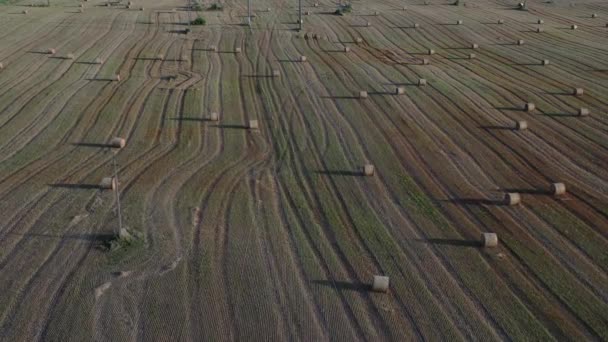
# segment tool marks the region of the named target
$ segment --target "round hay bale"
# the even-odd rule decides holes
[[[525,41],[521,39],[520,38],[517,42],[517,45],[524,45]]]
[[[241,53],[242,51],[243,50],[239,47],[236,47],[234,51],[236,53]]]
[[[358,97],[361,99],[366,99],[368,98],[368,94],[367,91],[360,91]]]
[[[140,11],[144,11],[145,8],[144,7],[140,7],[139,11],[140,9]]]
[[[371,287],[372,291],[377,292],[385,293],[388,291],[389,285],[390,280],[389,277],[385,276],[374,275],[373,278],[372,285]]]
[[[499,24],[503,24],[506,22],[502,19],[500,19],[496,22]]]
[[[346,46],[345,46],[343,50],[345,53],[350,52],[350,47]]]
[[[267,12],[271,12],[272,9],[269,7],[267,8]]]
[[[108,7],[112,6],[111,5],[108,1],[105,6]]]
[[[404,11],[408,10],[407,9],[407,6],[403,6],[402,9]]]
[[[47,54],[53,55],[56,54],[56,49],[52,48],[50,48],[47,50]]]
[[[124,6],[127,8],[125,9],[131,9],[131,7],[133,6],[129,5]]]
[[[301,19],[297,21],[298,24],[302,24],[305,22],[303,21],[305,20]]]
[[[280,71],[277,69],[273,69],[272,72],[272,76],[275,77],[280,77]]]
[[[496,247],[498,244],[498,238],[496,233],[483,232],[482,234],[481,232],[481,243],[483,247]]]
[[[471,46],[472,49],[478,49],[479,47],[479,45],[475,43],[474,42]]]
[[[428,55],[434,55],[435,53],[436,52],[432,49],[428,49],[427,52]]]
[[[371,22],[367,21],[369,22],[366,22],[366,27],[371,27],[372,23],[371,25]]]
[[[23,14],[27,15],[28,14],[28,10],[23,10],[22,13]]]
[[[101,189],[110,190],[115,190],[116,188],[116,179],[113,177],[104,177],[99,184],[99,188]]]
[[[103,64],[103,60],[100,58],[96,58],[94,62],[94,64]]]
[[[4,67],[3,63],[0,62],[0,69],[1,71]]]
[[[537,24],[544,24],[544,20],[540,19],[538,19],[537,22]]]
[[[209,51],[217,52],[217,46],[213,45],[210,45],[209,47]]]
[[[189,56],[187,55],[182,55],[180,59],[180,60],[184,62],[188,62],[189,60]]]
[[[318,3],[314,3],[313,7],[314,6],[315,7],[319,7],[319,4]]]
[[[545,31],[544,30],[542,27],[538,27],[536,30],[537,33],[541,33]]]
[[[574,96],[581,96],[585,93],[584,92],[583,88],[574,88],[572,93],[573,93]]]
[[[585,108],[579,108],[578,113],[579,116],[588,116],[590,113],[589,109]]]
[[[525,111],[530,112],[535,110],[535,104],[533,103],[526,103],[525,106]]]
[[[74,55],[75,54],[70,53],[68,54],[67,54],[65,58],[71,60],[73,60],[75,58]]]
[[[375,11],[374,14],[374,16],[379,16],[379,12],[377,11]]]
[[[470,53],[468,57],[470,59],[475,59],[476,58],[476,54],[472,53]]]
[[[82,4],[79,4],[80,9],[81,8],[84,8],[84,4],[80,3]]]
[[[115,81],[121,81],[121,76],[118,74],[116,74],[113,79]]]
[[[375,172],[375,168],[374,165],[370,164],[365,164],[363,167],[363,174],[366,176],[373,176]]]
[[[549,60],[545,59],[543,59],[541,64],[545,66],[550,64]]]
[[[566,187],[564,183],[559,182],[557,183],[553,183],[551,186],[551,193],[556,196],[560,195],[564,195],[566,192]]]
[[[209,120],[212,121],[219,121],[219,114],[217,112],[214,112],[210,113],[210,115]]]
[[[84,9],[82,8],[81,8],[77,11],[80,13],[84,13]]]
[[[304,14],[308,16],[312,14],[311,13],[310,11],[305,11],[305,13]]]
[[[397,95],[401,95],[405,94],[405,88],[403,87],[396,87],[395,94]]]
[[[422,58],[422,64],[424,65],[428,65],[430,64],[430,60],[427,58]]]
[[[248,128],[254,130],[255,130],[259,129],[259,125],[258,120],[251,120],[250,119]]]
[[[306,56],[303,56],[303,55],[299,57],[299,61],[302,62],[306,62],[307,60]]]
[[[594,12],[591,16],[591,18],[596,18],[599,16],[595,13]]]
[[[359,44],[363,43],[363,39],[359,37],[355,39],[355,41],[358,45]]]
[[[456,22],[457,25],[462,25],[463,24],[463,20],[457,20],[457,24]]]
[[[507,193],[504,195],[503,202],[506,206],[507,205],[511,206],[519,204],[521,201],[521,197],[519,193]]]
[[[575,30],[579,27],[578,26],[574,24],[573,25],[572,24],[570,28],[572,29],[570,30]]]
[[[528,128],[528,124],[527,121],[523,120],[519,121],[517,121],[515,126],[516,130],[526,130]]]
[[[427,84],[427,80],[425,79],[419,79],[418,84],[418,86],[426,86]]]
[[[414,23],[413,28],[418,29],[416,28],[420,28],[420,24],[418,23]]]
[[[118,148],[120,149],[125,147],[126,145],[126,140],[123,138],[117,137],[113,137],[110,141],[109,143],[110,147],[114,148]]]

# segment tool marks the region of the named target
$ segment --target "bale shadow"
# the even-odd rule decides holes
[[[510,126],[491,125],[481,125],[477,127],[486,130],[514,130],[514,128]]]
[[[214,127],[224,129],[245,129],[245,130],[249,128],[247,125],[237,124],[216,124],[218,125],[213,125],[209,127]]]
[[[508,193],[517,193],[529,195],[548,195],[552,193],[548,190],[539,189],[521,188],[506,188],[501,190]]]
[[[426,239],[414,239],[414,241],[421,243],[431,244],[436,245],[446,245],[464,247],[481,247],[482,243],[479,241],[471,240],[451,239],[431,238]]]
[[[525,111],[525,108],[519,107],[494,107],[494,109],[502,111]]]
[[[84,80],[91,81],[98,81],[111,82],[115,81],[115,79],[109,78],[88,78]]]
[[[469,60],[471,59],[467,56],[468,57],[448,57],[445,59],[450,60]]]
[[[358,98],[360,97],[351,95],[339,96],[333,96],[329,95],[331,96],[321,96],[322,99],[334,99],[332,100],[341,99],[360,99]]]
[[[95,143],[79,142],[75,142],[77,143],[73,143],[70,145],[81,147],[101,148],[111,148],[112,146],[113,145],[102,143]]]
[[[35,51],[31,50],[33,51],[27,51],[27,53],[36,54],[47,55],[51,55],[46,51]]]
[[[57,235],[53,234],[33,233],[27,233],[23,234],[11,232],[7,234],[13,235],[17,235],[22,236],[27,239],[36,238],[42,238],[62,240],[77,240],[89,242],[94,245],[102,245],[107,243],[112,240],[115,236],[114,234],[102,233],[89,233],[75,234]]]
[[[328,176],[364,176],[364,173],[360,171],[339,170],[315,170],[311,173]]]
[[[439,200],[442,202],[446,202],[455,204],[460,205],[473,205],[477,206],[488,205],[503,205],[503,201],[501,200],[479,199],[481,198],[453,198],[455,199]]]
[[[52,184],[48,184],[49,187],[55,188],[76,189],[102,189],[98,184],[94,184],[76,183],[54,183]]]
[[[240,77],[247,78],[272,78],[275,76],[271,75],[243,75]]]
[[[293,59],[277,59],[277,62],[282,63],[303,63],[299,60],[297,59],[291,60]]]
[[[540,62],[538,63],[514,63],[508,65],[515,66],[546,66],[541,63]]]
[[[552,117],[579,117],[578,113],[571,113],[555,112],[545,113],[547,112],[540,114],[541,115]]]
[[[77,64],[94,65],[102,65],[102,63],[91,62],[83,61],[77,61],[73,63]]]
[[[330,287],[339,290],[346,290],[360,292],[368,292],[371,290],[371,286],[367,284],[356,282],[341,281],[321,280],[313,280],[312,283],[318,285]]]
[[[135,57],[132,59],[136,60],[151,61],[162,61],[161,59],[154,57]]]
[[[207,118],[186,117],[175,117],[171,118],[167,118],[167,120],[175,121],[190,122],[208,122],[212,121],[211,119]]]

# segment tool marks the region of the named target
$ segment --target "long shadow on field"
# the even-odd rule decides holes
[[[191,117],[174,117],[170,118],[167,118],[167,120],[176,121],[181,121],[200,122],[209,122],[214,121],[209,118]],[[217,127],[219,126],[215,126],[213,127]]]
[[[338,170],[314,170],[316,171],[312,171],[312,173],[317,174],[331,176],[364,176],[363,172],[359,171]]]
[[[273,78],[274,76],[270,74],[270,75],[263,74],[259,74],[257,75],[243,75],[240,77],[247,78]]]
[[[494,109],[502,111],[525,111],[525,108],[521,107],[500,107],[496,106],[498,107],[494,107]]]
[[[312,283],[315,284],[334,288],[337,290],[348,290],[360,292],[367,292],[371,290],[371,286],[367,284],[350,282],[344,281],[319,280],[313,280]]]
[[[481,243],[478,241],[469,240],[451,239],[428,238],[430,239],[415,239],[414,241],[418,242],[423,243],[438,245],[446,245],[466,247],[480,247]]]
[[[217,125],[212,125],[209,127],[214,127],[224,129],[248,129],[248,127],[247,125],[235,124],[219,124]]]
[[[541,62],[537,62],[535,63],[514,63],[508,65],[515,66],[544,66]]]
[[[64,183],[55,183],[53,184],[48,184],[48,186],[55,188],[78,189],[101,189],[101,187],[97,184],[84,184]]]
[[[501,189],[505,192],[512,193],[517,193],[531,195],[547,195],[552,193],[548,190],[539,189],[521,188],[508,188],[506,189]]]
[[[82,147],[101,148],[111,148],[112,146],[113,145],[102,143],[91,143],[83,142],[79,142],[77,143],[73,143],[70,145]]]
[[[15,235],[19,235],[25,237],[26,239],[37,238],[43,238],[63,240],[65,239],[70,240],[78,240],[90,242],[94,244],[100,243],[106,243],[112,240],[115,235],[113,234],[92,233],[88,234],[76,234],[56,235],[52,234],[30,233],[22,234],[9,232],[8,234]]]
[[[459,205],[478,205],[476,206],[483,205],[502,205],[503,203],[502,201],[496,200],[485,199],[473,198],[458,198],[454,199],[440,200],[442,202],[447,202]]]
[[[347,95],[345,96],[321,96],[321,98],[326,99],[357,99],[360,97],[351,95]]]
[[[543,113],[542,115],[553,117],[577,117],[580,116],[576,113],[566,113],[560,112],[562,113],[555,112],[553,113]]]
[[[489,125],[482,125],[477,127],[486,130],[514,130],[514,128],[510,126]]]

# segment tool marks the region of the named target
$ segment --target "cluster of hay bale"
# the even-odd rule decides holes
[[[535,104],[533,103],[526,103],[525,106],[525,111],[530,112],[535,110]]]
[[[559,182],[557,183],[552,183],[551,186],[550,193],[556,196],[563,195],[566,193],[566,187],[564,183]]]
[[[108,190],[115,190],[117,185],[116,178],[112,177],[104,177],[99,184],[99,188],[101,189]]]
[[[505,193],[504,197],[503,198],[503,202],[506,206],[507,205],[511,206],[519,204],[521,201],[521,197],[519,193]]]
[[[483,232],[481,235],[481,245],[484,247],[496,247],[498,244],[498,238],[496,233]]]
[[[390,281],[389,277],[385,276],[374,275],[373,277],[371,289],[375,292],[380,292],[385,293],[388,291],[389,285],[389,281]]]
[[[118,137],[114,137],[110,140],[109,145],[110,147],[115,148],[121,149],[125,147],[126,145],[126,141],[124,138]]]
[[[528,124],[527,121],[523,120],[521,120],[516,122],[515,127],[516,130],[526,130],[528,128]]]

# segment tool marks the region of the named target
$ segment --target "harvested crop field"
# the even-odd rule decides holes
[[[33,2],[12,0],[0,6],[0,312],[0,341],[371,340],[608,340],[608,3],[604,1],[528,1],[523,11],[511,0],[454,0],[354,1],[351,12],[335,15],[335,2],[303,2],[303,29],[299,31],[297,2],[266,0],[254,2],[252,25],[247,27],[247,2],[223,1],[221,10],[209,10],[207,1],[194,13],[183,0],[134,0],[133,4],[67,0]],[[207,21],[205,26],[187,26],[199,14]]]

